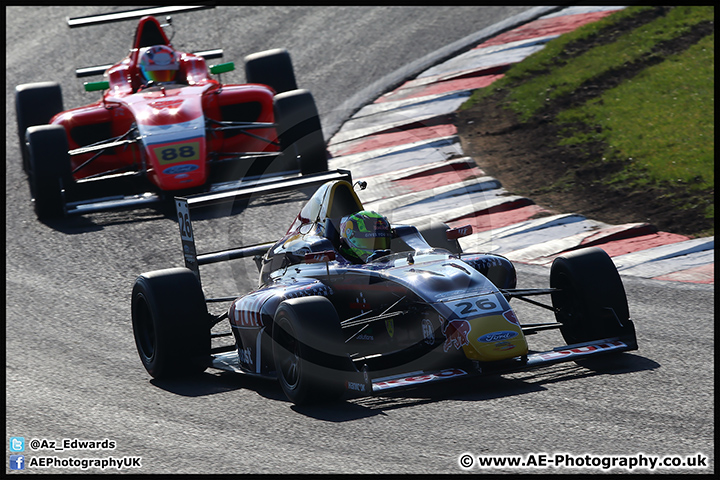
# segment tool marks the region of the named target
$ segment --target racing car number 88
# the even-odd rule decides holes
[[[198,152],[199,148],[198,142],[192,142],[188,143],[169,146],[158,147],[154,149],[160,164],[164,165],[178,162],[198,160],[199,156]]]

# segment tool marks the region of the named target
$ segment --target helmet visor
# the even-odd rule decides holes
[[[159,82],[169,82],[173,80],[178,70],[151,70],[143,69],[143,73],[148,81]]]

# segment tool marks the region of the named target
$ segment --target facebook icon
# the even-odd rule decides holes
[[[24,455],[12,455],[10,456],[9,465],[11,470],[24,470],[25,466]]]

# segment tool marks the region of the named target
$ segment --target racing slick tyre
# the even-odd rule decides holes
[[[634,332],[629,316],[629,311],[625,291],[620,277],[614,264],[606,252],[599,248],[593,247],[570,252],[556,258],[551,266],[550,277],[550,287],[560,290],[551,294],[552,301],[557,321],[561,323],[560,331],[568,345],[617,336]]]
[[[43,220],[56,218],[64,216],[64,199],[63,188],[70,185],[72,181],[67,139],[64,127],[57,125],[42,125],[28,128],[26,134],[26,141],[28,153],[28,179],[31,195],[34,201],[34,208],[38,219]]]
[[[64,110],[60,84],[53,82],[39,82],[15,86],[15,104],[18,135],[24,170],[27,175],[29,168],[29,159],[25,139],[26,131],[28,127],[48,124],[52,117]]]
[[[273,330],[273,354],[277,377],[283,391],[289,400],[297,405],[301,405],[335,401],[343,394],[345,375],[354,369],[351,361],[344,350],[344,343],[339,318],[332,303],[324,297],[310,296],[286,300],[279,305],[275,314]]]
[[[274,49],[252,54],[245,57],[245,71],[247,83],[254,83],[267,85],[274,89],[277,94],[297,89],[297,85],[289,52],[285,49]]]
[[[327,171],[328,167],[328,156],[317,109],[313,98],[310,92],[306,90],[293,90],[275,96],[274,100],[277,128],[282,154],[291,159],[299,159],[300,169],[302,175]]]
[[[174,268],[145,273],[138,277],[133,287],[131,304],[133,333],[140,358],[144,366],[153,378],[159,379],[189,376],[203,372],[210,365],[210,320],[200,282],[192,271],[186,268]]]

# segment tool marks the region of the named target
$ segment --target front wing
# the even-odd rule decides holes
[[[384,394],[391,391],[414,388],[431,383],[465,379],[476,377],[509,373],[528,370],[563,362],[575,361],[586,358],[638,349],[633,335],[610,338],[577,344],[558,347],[550,351],[531,353],[526,356],[496,365],[478,365],[474,368],[450,368],[439,370],[410,372],[389,377],[371,378],[362,372],[350,373],[345,383],[348,396],[359,397]],[[213,355],[211,363],[212,368],[239,373],[248,374],[240,367],[236,350]]]

